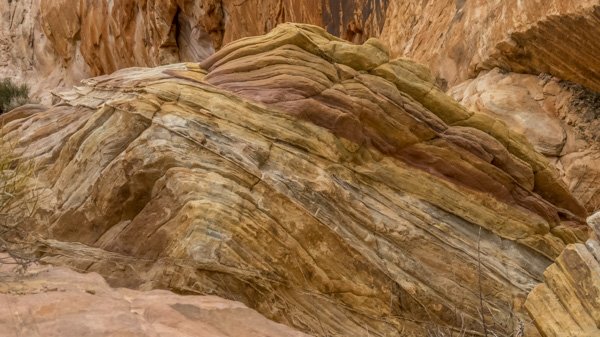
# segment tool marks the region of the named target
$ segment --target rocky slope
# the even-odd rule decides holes
[[[135,66],[154,66],[186,61],[201,61],[226,44],[239,38],[267,33],[279,23],[289,21],[310,23],[324,27],[332,34],[360,44],[373,36],[379,36],[394,56],[410,57],[429,66],[438,84],[473,109],[478,107],[468,103],[476,101],[478,96],[470,97],[457,93],[457,88],[463,88],[481,73],[482,79],[477,83],[490,83],[485,74],[496,67],[504,72],[534,74],[549,73],[562,80],[567,80],[596,91],[600,90],[600,66],[595,57],[600,51],[596,37],[599,33],[600,2],[596,0],[574,1],[555,0],[539,2],[513,0],[500,2],[450,1],[414,1],[390,2],[386,0],[310,1],[269,0],[139,1],[109,1],[75,2],[63,0],[20,0],[0,2],[0,77],[15,77],[31,86],[35,98],[48,105],[53,100],[49,90],[74,85],[84,78],[111,73],[119,69]],[[554,162],[573,193],[591,210],[597,209],[600,198],[596,184],[598,173],[585,174],[587,167],[595,168],[600,155],[593,142],[578,142],[576,147],[563,145],[555,138],[552,153],[564,149],[560,155],[552,154],[550,159]],[[504,106],[502,115],[514,115],[504,119],[511,128],[523,130],[523,122],[511,123],[529,118],[525,112],[540,95],[535,93],[526,98],[507,101],[503,95],[487,95],[488,105]],[[590,122],[576,118],[562,118],[563,113],[555,114],[546,99],[546,121],[552,120],[554,137],[562,137],[558,123],[566,134],[571,134],[569,123],[576,128],[586,128]],[[562,107],[577,102],[565,103],[571,95],[561,95]],[[587,110],[595,109],[595,115],[600,115],[598,106],[591,105]],[[574,111],[563,114],[576,116],[578,108]],[[535,145],[540,138],[528,138]],[[522,85],[513,85],[513,90],[518,90]],[[485,90],[498,91],[493,86]]]
[[[31,268],[22,276],[0,265],[0,335],[4,337],[31,336],[62,337],[79,337],[83,336],[96,337],[117,336],[140,337],[237,337],[241,336],[256,337],[278,336],[285,337],[309,337],[309,336],[268,320],[239,302],[228,301],[212,296],[183,296],[160,290],[144,292],[126,289],[111,289],[97,273],[80,274],[65,268],[42,267],[38,266]],[[2,255],[0,253],[0,261],[5,262]]]
[[[1,117],[6,142],[15,144],[14,152],[32,160],[38,180],[31,185],[39,210],[23,224],[46,261],[101,273],[114,285],[144,288],[168,288],[183,292],[213,294],[240,301],[273,319],[315,335],[374,336],[422,336],[432,329],[466,331],[467,335],[479,335],[484,326],[503,337],[524,329],[528,337],[538,334],[523,312],[524,299],[567,244],[587,240],[586,211],[561,182],[557,172],[529,143],[499,120],[467,110],[440,91],[426,69],[409,60],[391,60],[385,47],[374,38],[361,45],[348,44],[315,26],[281,25],[268,35],[235,41],[201,63],[177,64],[149,69],[132,68],[89,80],[61,96],[61,103],[52,107],[26,106]]]
[[[600,335],[600,242],[597,237],[582,243],[568,246],[555,262],[544,273],[545,282],[534,289],[529,295],[526,303],[526,307],[544,337],[571,337],[596,336]],[[588,220],[597,233],[600,233],[600,212]]]

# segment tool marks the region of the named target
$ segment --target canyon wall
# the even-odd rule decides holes
[[[17,0],[0,3],[0,13],[2,20],[0,31],[0,77],[16,77],[18,81],[29,83],[33,96],[45,103],[50,103],[51,97],[48,91],[71,86],[88,77],[111,73],[119,69],[130,67],[149,67],[185,61],[201,61],[219,49],[223,44],[245,37],[266,33],[282,22],[304,22],[326,27],[330,32],[354,42],[361,43],[371,36],[379,35],[385,19],[387,0],[323,1],[241,0],[207,0],[203,1],[177,0],[134,0],[112,1],[103,0],[85,1],[59,0]]]
[[[506,71],[536,74],[549,73],[562,79],[578,83],[596,91],[600,91],[600,67],[596,56],[600,51],[600,41],[596,38],[600,33],[600,2],[596,0],[571,0],[525,1],[520,0],[492,1],[481,0],[471,1],[458,0],[454,1],[412,1],[392,2],[386,16],[386,22],[381,39],[392,49],[392,54],[410,57],[430,66],[435,75],[451,87],[475,76],[481,71],[498,67]]]

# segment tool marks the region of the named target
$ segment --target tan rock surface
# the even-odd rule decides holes
[[[597,41],[600,5],[599,0],[569,1],[556,0],[539,2],[512,0],[499,3],[478,1],[409,1],[397,2],[385,0],[321,1],[259,0],[154,1],[125,1],[111,2],[104,0],[77,2],[62,0],[23,0],[0,3],[0,13],[4,19],[0,33],[0,48],[6,51],[0,60],[0,75],[17,75],[33,86],[36,97],[49,97],[42,91],[60,85],[69,86],[86,77],[105,74],[130,66],[151,66],[186,61],[200,61],[227,43],[245,37],[267,33],[281,22],[303,22],[322,26],[336,36],[358,43],[380,36],[393,55],[410,57],[431,67],[436,78],[453,86],[469,78],[475,77],[479,71],[498,67],[515,72],[537,74],[546,72],[600,91],[600,70],[595,57],[600,51]]]
[[[304,1],[284,0],[248,0],[244,1],[224,0],[222,4],[224,12],[228,13],[229,19],[224,21],[224,42],[229,43],[240,38],[268,33],[280,23],[291,22],[307,23],[323,27],[331,34],[355,43],[364,43],[368,38],[378,36],[383,28],[389,0],[308,0]]]
[[[381,37],[384,43],[390,47],[393,55],[411,57],[431,67],[434,75],[446,81],[451,87],[475,76],[479,71],[499,67],[509,71],[534,74],[547,73],[581,84],[596,91],[600,91],[600,65],[596,55],[600,54],[600,2],[596,0],[560,0],[538,1],[507,0],[502,1],[392,1],[389,6],[384,29]]]
[[[500,336],[507,336],[523,325],[529,337],[537,334],[522,314],[522,303],[533,286],[541,281],[542,272],[569,243],[587,240],[586,212],[562,184],[554,168],[524,140],[498,120],[466,110],[435,87],[429,71],[408,60],[390,60],[384,47],[374,39],[362,45],[350,45],[313,26],[283,25],[266,36],[244,39],[229,45],[199,65],[190,63],[147,69],[131,69],[84,81],[84,85],[62,95],[63,102],[49,109],[24,107],[3,116],[5,140],[17,144],[15,151],[34,161],[38,180],[33,187],[40,199],[38,212],[26,222],[46,260],[100,273],[115,285],[219,295],[241,301],[268,317],[315,335],[374,336],[423,336],[430,328],[467,329],[467,335],[480,335],[482,328],[479,312],[483,310],[487,326]]]
[[[529,294],[525,306],[544,337],[587,337],[600,336],[600,242],[596,238],[588,240],[585,244],[569,245],[556,261],[544,273],[544,283],[538,286]],[[596,229],[600,228],[600,212],[587,220]]]
[[[502,73],[497,68],[451,89],[449,93],[462,104],[469,109],[481,112],[504,121],[513,131],[523,133],[537,150],[548,157],[556,166],[574,196],[584,204],[590,212],[600,209],[600,137],[600,101],[599,96],[582,90],[568,83],[552,77],[510,73]]]
[[[32,96],[47,104],[52,100],[48,90],[58,87],[69,87],[88,77],[112,73],[119,69],[130,67],[149,67],[187,61],[202,61],[225,43],[245,37],[267,33],[279,23],[293,21],[310,23],[326,27],[332,33],[354,42],[361,43],[382,31],[388,0],[318,1],[206,0],[202,1],[162,0],[138,1],[134,0],[114,1],[103,0],[87,1],[55,0],[21,0],[0,2],[0,52],[0,77],[17,77],[18,82],[27,82],[32,89]]]
[[[161,290],[143,292],[125,289],[114,289],[109,287],[102,277],[94,273],[80,274],[63,267],[34,267],[24,275],[18,275],[8,271],[0,271],[0,337],[32,337],[36,336],[55,337],[118,337],[174,337],[237,337],[241,336],[254,337],[280,336],[285,337],[310,337],[288,327],[270,321],[241,303],[227,300],[214,296],[184,296]]]

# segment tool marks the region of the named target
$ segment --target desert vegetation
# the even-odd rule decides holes
[[[15,84],[12,80],[8,78],[0,79],[0,114],[7,112],[15,108],[28,103],[29,101],[29,87],[25,84]]]

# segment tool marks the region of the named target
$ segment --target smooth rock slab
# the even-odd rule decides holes
[[[81,274],[64,267],[34,267],[34,271],[18,276],[12,272],[6,271],[0,272],[0,336],[5,337],[164,337],[266,337],[270,336],[293,337],[310,337],[305,334],[268,320],[256,312],[241,303],[227,300],[214,296],[181,296],[165,290],[141,291],[111,288],[97,273]]]

